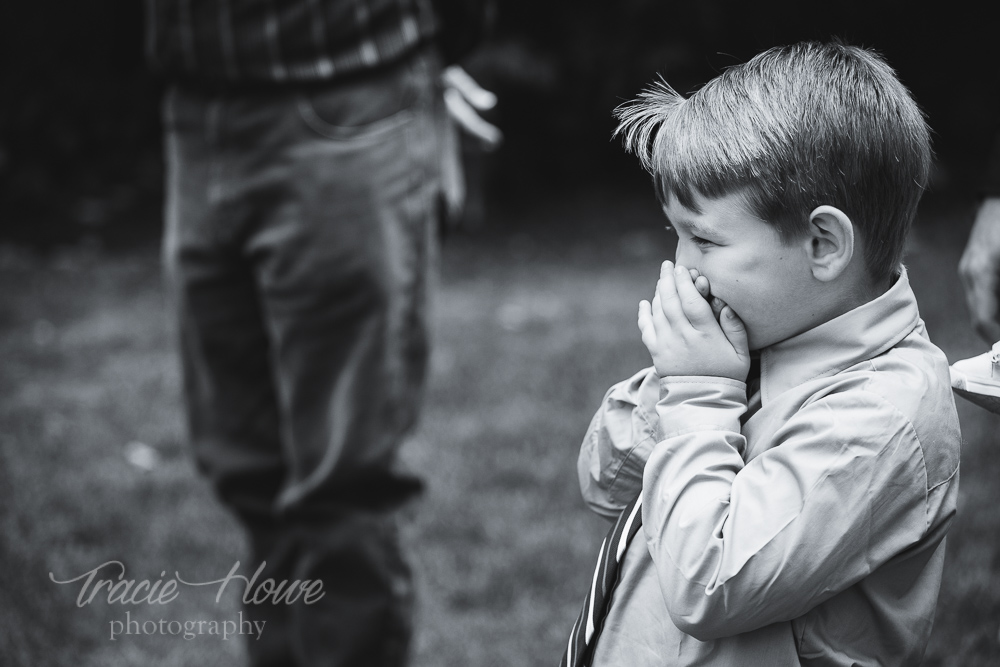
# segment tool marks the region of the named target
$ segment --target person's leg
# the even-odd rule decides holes
[[[325,595],[316,605],[249,605],[246,612],[267,623],[260,639],[248,644],[253,665],[402,665],[406,658],[412,598],[409,572],[400,553],[392,513],[419,485],[393,470],[397,447],[415,422],[427,359],[426,289],[439,190],[433,65],[423,57],[377,74],[302,95],[264,92],[213,99],[188,94],[167,114],[169,175],[165,257],[181,314],[187,404],[196,456],[223,500],[241,518],[250,535],[254,565],[268,561],[262,579],[323,579]]]
[[[290,559],[279,557],[288,547],[274,527],[274,506],[287,472],[281,447],[277,400],[273,379],[269,335],[265,328],[254,273],[240,246],[240,232],[246,221],[246,211],[232,195],[233,164],[226,151],[224,125],[226,98],[177,90],[169,92],[164,104],[165,148],[167,167],[164,254],[167,283],[178,316],[186,411],[193,450],[200,469],[210,478],[219,496],[250,531],[252,571],[261,560],[269,561],[266,575],[281,579],[290,577]],[[254,665],[290,665],[286,609],[262,608],[267,630],[251,647]]]
[[[257,207],[267,218],[246,241],[246,252],[256,269],[272,344],[290,476],[278,502],[281,520],[298,531],[293,569],[295,579],[323,579],[325,596],[314,605],[294,604],[292,635],[299,664],[377,667],[405,664],[410,633],[412,597],[409,571],[400,551],[393,513],[420,485],[394,468],[397,449],[416,421],[428,357],[426,295],[439,193],[434,67],[423,55],[386,71],[298,96],[282,163],[286,173],[257,174]]]

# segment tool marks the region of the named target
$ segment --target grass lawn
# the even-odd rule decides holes
[[[417,579],[420,606],[413,661],[418,667],[554,665],[584,594],[605,523],[582,508],[574,468],[579,442],[607,386],[649,363],[635,328],[636,303],[650,294],[660,261],[673,252],[651,196],[593,195],[571,202],[559,201],[504,213],[480,234],[450,239],[445,245],[435,307],[435,348],[422,425],[402,455],[428,482],[427,492],[404,513],[404,532]],[[186,450],[179,397],[180,381],[155,249],[109,255],[78,248],[42,258],[15,248],[0,248],[0,618],[0,664],[13,666],[242,665],[244,640],[207,636],[110,636],[111,622],[124,619],[126,609],[99,601],[77,607],[78,585],[56,585],[48,575],[67,580],[110,560],[122,561],[130,578],[153,580],[176,571],[190,581],[222,578],[237,559],[246,561],[244,537],[197,475]],[[1000,659],[1000,512],[994,511],[1000,496],[1000,420],[960,401],[964,438],[960,514],[949,537],[948,563],[927,665],[996,665]],[[906,258],[931,337],[954,359],[987,349],[971,332],[955,268],[971,215],[969,204],[930,201],[924,209]],[[237,617],[237,599],[227,596],[217,603],[213,589],[187,589],[171,604],[128,608],[134,621],[228,620]]]

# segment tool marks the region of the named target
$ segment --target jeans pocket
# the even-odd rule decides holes
[[[429,87],[424,67],[420,67],[418,56],[392,67],[357,76],[346,82],[337,82],[300,95],[297,101],[298,112],[305,125],[321,137],[343,141],[363,139],[379,135],[407,123],[415,117],[417,106],[428,97]]]

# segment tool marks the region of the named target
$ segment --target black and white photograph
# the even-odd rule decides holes
[[[0,5],[0,667],[983,667],[1000,664],[1000,23],[985,3],[589,0],[41,0]]]

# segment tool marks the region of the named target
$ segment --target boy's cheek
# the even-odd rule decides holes
[[[739,300],[738,296],[733,292],[725,281],[717,281],[706,275],[709,283],[709,301],[713,298],[717,298],[727,304],[733,306],[735,311],[734,299],[737,303]]]

